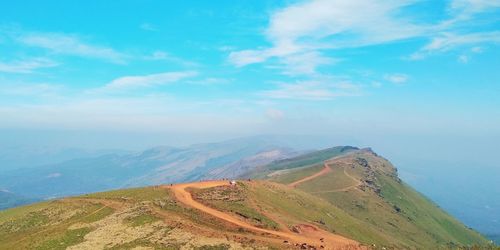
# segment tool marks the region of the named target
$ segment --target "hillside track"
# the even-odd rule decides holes
[[[324,164],[324,168],[320,171],[310,176],[308,176],[299,180],[296,181],[289,184],[287,185],[290,187],[296,187],[302,183],[303,183],[321,176],[326,174],[332,171],[331,167],[325,162]]]
[[[303,183],[314,179],[324,175],[332,171],[332,169],[330,165],[331,164],[335,163],[336,160],[340,160],[343,158],[339,157],[336,157],[324,162],[324,168],[320,171],[312,175],[308,176],[296,181],[289,184],[287,186],[295,188],[299,185]],[[345,166],[343,168],[343,172],[346,176],[352,180],[353,180],[353,184],[345,187],[331,190],[320,191],[316,192],[311,192],[311,194],[329,193],[338,192],[348,191],[352,189],[356,188],[362,184],[362,182],[348,173],[347,172]]]
[[[343,167],[343,173],[354,182],[353,184],[348,186],[336,189],[313,192],[309,192],[312,194],[331,193],[339,192],[343,192],[351,190],[356,188],[360,186],[362,183],[360,180],[354,177],[348,173],[347,172],[345,167]]]
[[[300,244],[305,243],[318,249],[319,249],[321,245],[326,249],[364,249],[358,242],[323,230],[311,225],[297,225],[300,230],[300,234],[287,231],[276,231],[257,227],[246,222],[238,218],[207,206],[193,199],[192,194],[186,189],[191,188],[195,188],[202,189],[229,185],[229,181],[205,181],[203,182],[187,183],[170,186],[162,186],[171,190],[174,194],[177,200],[185,205],[199,210],[217,218],[254,232],[260,233],[264,236],[269,237],[276,237],[288,240],[291,243],[296,243]]]

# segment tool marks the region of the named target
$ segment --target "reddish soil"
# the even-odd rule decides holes
[[[240,227],[260,234],[267,237],[272,237],[273,241],[277,237],[282,239],[292,246],[300,247],[300,244],[304,243],[308,246],[315,247],[311,249],[320,249],[322,245],[326,249],[359,249],[360,244],[353,240],[323,230],[311,225],[302,224],[297,226],[299,229],[300,233],[295,233],[288,231],[276,231],[257,227],[239,219],[231,215],[206,206],[193,199],[192,194],[185,189],[190,188],[209,188],[219,186],[229,185],[228,181],[205,181],[207,182],[202,182],[179,184],[171,186],[165,186],[165,188],[170,188],[173,192],[178,201],[182,203]],[[322,171],[332,171],[325,163],[325,169]],[[315,178],[320,175],[317,175],[309,179]]]

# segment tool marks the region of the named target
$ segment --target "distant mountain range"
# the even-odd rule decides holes
[[[8,147],[4,146],[0,148],[0,167],[4,170],[13,170],[23,168],[30,168],[45,165],[49,165],[80,158],[85,158],[94,157],[106,154],[125,153],[128,151],[122,150],[92,150],[76,148],[63,148],[53,147],[31,146],[12,146]]]
[[[11,192],[6,190],[0,190],[0,210],[12,207],[19,206],[39,201],[39,199],[28,198]]]
[[[238,176],[259,165],[264,165],[273,161],[294,156],[299,153],[291,149],[273,145],[270,141],[258,137],[250,140],[246,139],[226,141],[227,142],[194,145],[185,148],[163,147],[156,147],[141,152],[104,154],[96,157],[85,157],[37,167],[10,170],[0,173],[0,189],[5,189],[20,195],[42,199],[47,199],[120,188],[199,180],[224,177],[229,178]]]

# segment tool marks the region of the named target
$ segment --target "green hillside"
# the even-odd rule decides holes
[[[327,149],[315,151],[308,153],[295,157],[276,161],[268,165],[260,166],[249,172],[243,175],[243,177],[256,178],[264,178],[270,173],[277,171],[289,171],[290,169],[307,167],[316,164],[321,163],[326,160],[335,157],[357,150],[359,148],[348,146],[336,146],[338,147],[327,148]]]
[[[184,247],[191,249],[228,249],[232,247],[242,247],[251,243],[251,238],[238,241],[224,237],[238,232],[237,228],[221,221],[212,218],[193,209],[178,204],[168,190],[152,187],[100,193],[42,203],[0,211],[0,249],[132,249],[136,247],[145,247],[142,249],[177,249]],[[264,246],[269,244],[254,240],[253,244]]]
[[[358,150],[344,155],[333,160],[329,164],[331,171],[323,175],[298,185],[297,188],[321,198],[336,206],[356,218],[368,224],[368,228],[376,230],[387,236],[392,246],[398,248],[422,248],[429,249],[437,246],[449,247],[479,245],[488,246],[488,240],[476,232],[468,228],[439,208],[432,202],[397,178],[397,172],[390,162],[378,156],[370,150]],[[319,171],[324,167],[322,162],[317,162],[307,167],[286,171],[282,171],[268,175],[267,179],[285,184],[291,183]]]

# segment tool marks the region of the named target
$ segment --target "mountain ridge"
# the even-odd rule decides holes
[[[391,163],[368,148],[361,149],[352,147],[334,147],[275,161],[255,168],[264,180],[255,179],[240,181],[231,186],[228,181],[200,183],[157,186],[90,194],[74,198],[68,198],[7,210],[0,212],[0,236],[7,237],[7,245],[16,240],[16,235],[28,233],[32,230],[39,230],[39,226],[53,231],[48,240],[36,237],[27,240],[30,246],[51,246],[57,242],[75,249],[106,244],[119,248],[146,247],[159,248],[172,245],[174,241],[183,243],[174,247],[193,247],[216,246],[222,249],[236,248],[271,247],[282,249],[309,247],[334,249],[340,246],[333,242],[327,243],[321,240],[336,234],[358,242],[349,249],[383,248],[433,248],[438,246],[446,248],[457,248],[477,245],[492,247],[484,237],[460,223],[423,196],[404,183],[397,175],[397,170]],[[99,206],[96,210],[74,217],[69,226],[57,226],[57,230],[44,222],[57,207],[72,204],[71,210],[79,211],[77,207],[92,206]],[[94,222],[81,224],[81,219],[111,208]],[[107,238],[102,234],[122,227],[117,233],[122,242]],[[137,233],[145,230],[155,235],[165,232],[167,241],[160,241],[155,237]],[[69,242],[60,240],[79,229],[82,236]],[[302,236],[317,235],[321,232],[329,234],[305,243]],[[201,243],[190,235],[188,241],[179,239],[195,232],[203,234]],[[187,195],[206,208],[182,200]],[[31,224],[33,219],[39,222],[25,230],[18,225]],[[140,226],[140,230],[128,224],[129,219]],[[270,231],[263,231],[254,227],[285,233],[274,234]],[[256,176],[256,171],[250,171],[247,176]],[[183,193],[176,192],[176,187],[182,187]],[[184,223],[172,218],[183,218]],[[65,220],[57,217],[51,221]],[[171,230],[177,230],[173,237]]]

